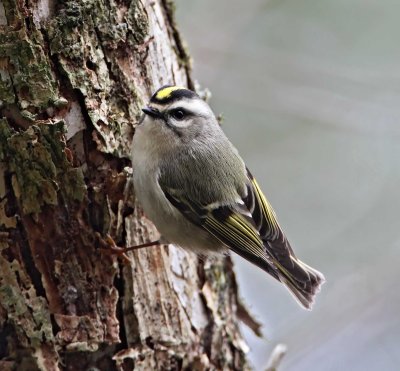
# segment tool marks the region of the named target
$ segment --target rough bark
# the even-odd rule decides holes
[[[247,367],[244,352],[246,347],[238,329],[238,306],[236,282],[229,258],[206,261],[173,246],[153,247],[129,253],[131,264],[126,263],[102,252],[94,233],[110,234],[118,244],[129,246],[155,239],[157,233],[138,207],[128,180],[131,173],[130,146],[141,107],[155,88],[167,82],[192,87],[189,58],[175,25],[172,3],[168,0],[145,1],[133,0],[63,0],[2,0],[0,7],[0,370],[7,370],[120,370],[243,369]]]

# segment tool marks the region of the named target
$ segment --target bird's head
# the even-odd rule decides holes
[[[202,134],[210,132],[218,125],[217,121],[209,105],[194,92],[188,89],[177,86],[163,86],[156,91],[152,96],[147,106],[142,109],[145,114],[141,124],[148,127],[157,138],[166,140],[171,139],[175,141],[186,143]]]

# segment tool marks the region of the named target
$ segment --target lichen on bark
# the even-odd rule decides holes
[[[87,0],[76,2],[69,2],[68,6],[60,8],[59,15],[52,20],[48,29],[50,52],[55,57],[60,68],[67,78],[73,89],[78,90],[82,96],[91,123],[99,136],[98,145],[101,150],[115,155],[129,157],[130,149],[129,141],[133,135],[132,122],[136,121],[142,103],[134,81],[128,76],[123,76],[122,66],[118,63],[120,58],[125,58],[124,54],[127,48],[134,48],[143,43],[148,33],[147,15],[144,11],[142,3],[138,1],[133,1],[127,6],[118,6],[113,2],[107,2],[100,0]]]
[[[18,102],[20,107],[24,110],[30,106],[41,109],[45,108],[53,101],[57,99],[57,91],[54,78],[49,61],[42,47],[44,41],[41,33],[34,28],[27,29],[28,23],[25,27],[21,25],[25,20],[15,1],[10,0],[3,3],[9,26],[8,32],[4,32],[0,33],[0,70],[2,71],[0,81],[2,81],[0,87],[0,102],[11,103]]]
[[[8,125],[7,120],[3,118],[0,122],[0,161],[8,163],[8,169],[12,174],[11,182],[14,194],[19,204],[23,215],[40,212],[43,205],[58,205],[58,192],[63,196],[65,203],[71,200],[82,202],[86,188],[81,169],[72,167],[65,154],[66,143],[62,138],[65,130],[63,121],[51,124],[45,123],[30,126],[26,131],[17,132]]]

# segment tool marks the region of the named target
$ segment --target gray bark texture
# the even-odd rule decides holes
[[[108,232],[120,246],[130,246],[156,239],[157,232],[137,205],[129,179],[131,173],[130,144],[143,106],[154,89],[169,82],[194,88],[190,77],[190,61],[175,24],[173,6],[170,0],[1,0],[0,5],[0,370],[246,370],[245,344],[238,328],[239,317],[252,322],[237,297],[237,287],[230,258],[204,260],[173,246],[150,247],[129,253],[129,263],[103,251],[95,232],[105,236]]]

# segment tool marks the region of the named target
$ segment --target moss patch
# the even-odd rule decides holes
[[[141,2],[133,1],[128,4],[118,4],[102,0],[83,0],[81,1],[70,1],[61,5],[57,16],[50,23],[48,29],[48,36],[51,54],[58,62],[58,66],[67,78],[73,88],[81,93],[88,117],[98,133],[96,143],[100,151],[110,153],[118,157],[130,157],[130,141],[133,134],[132,124],[141,113],[139,95],[136,87],[129,76],[125,76],[124,67],[128,70],[130,50],[143,43],[148,34],[149,25],[147,15]]]
[[[71,201],[82,201],[86,192],[86,188],[81,169],[72,167],[65,154],[65,144],[63,137],[65,127],[62,121],[55,123],[44,123],[29,127],[26,131],[16,132],[8,125],[7,120],[3,119],[0,123],[0,159],[9,164],[9,171],[13,173],[12,182],[13,190],[20,204],[22,214],[38,213],[43,205],[57,205],[59,193],[64,197],[64,202]]]
[[[5,1],[3,3],[8,22],[11,27],[5,32],[0,33],[0,70],[6,71],[0,74],[0,100],[7,103],[11,103],[18,102],[23,109],[30,107],[44,109],[50,105],[58,96],[57,88],[51,71],[51,67],[43,48],[44,42],[42,35],[34,26],[31,18],[25,16],[19,13],[16,1]],[[30,31],[27,28],[26,21],[31,27]]]
[[[12,323],[17,331],[17,335],[21,343],[27,346],[38,347],[44,342],[53,343],[54,339],[48,307],[45,299],[41,297],[37,296],[36,292],[20,263],[15,260],[11,262],[4,258],[1,251],[9,246],[4,242],[0,240],[0,268],[2,273],[0,276],[0,301],[2,306],[6,310],[9,322]]]

